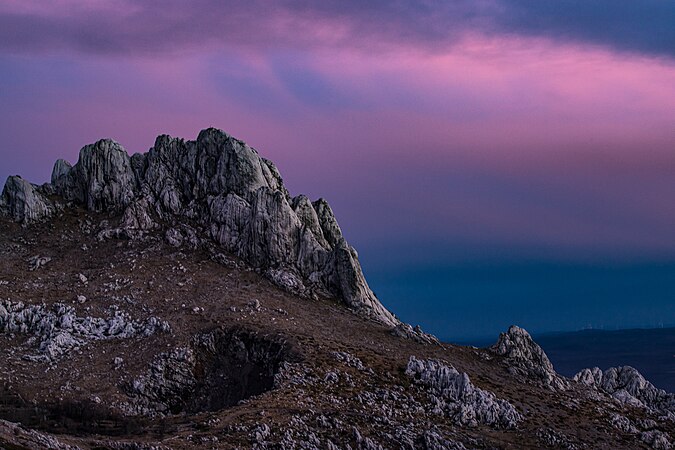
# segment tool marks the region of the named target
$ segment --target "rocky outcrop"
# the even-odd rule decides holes
[[[635,368],[628,366],[610,368],[604,371],[597,367],[584,369],[574,376],[575,381],[592,387],[611,396],[620,402],[632,406],[644,408],[655,414],[666,417],[675,421],[675,395],[657,388],[643,377]]]
[[[78,162],[74,167],[69,167],[68,163],[62,160],[57,161],[52,172],[52,184],[58,194],[68,201],[74,201],[85,205],[89,209],[94,211],[115,210],[120,210],[127,206],[134,198],[136,194],[137,181],[131,166],[131,159],[124,149],[117,143],[109,139],[105,139],[84,147],[80,151]]]
[[[7,216],[11,217],[14,221],[26,224],[38,222],[44,220],[53,216],[58,209],[56,204],[48,198],[48,194],[49,186],[42,187],[34,185],[18,176],[10,176],[7,180],[0,198],[0,212]]]
[[[640,438],[641,440],[652,448],[656,450],[670,450],[672,447],[668,434],[658,430],[652,430],[641,433]]]
[[[432,359],[421,360],[411,355],[406,368],[406,374],[428,389],[430,396],[430,402],[434,412],[449,417],[457,424],[467,426],[487,425],[499,428],[515,428],[522,418],[513,405],[504,400],[497,399],[493,393],[480,389],[473,385],[466,373],[460,373],[453,367]]]
[[[405,323],[400,323],[390,330],[391,335],[416,341],[422,343],[440,345],[440,341],[433,335],[424,332],[419,325],[413,327],[409,324]]]
[[[119,211],[123,216],[120,228],[110,230],[104,237],[133,237],[144,231],[160,228],[160,224],[170,229],[185,221],[198,226],[203,234],[230,252],[235,254],[280,285],[302,296],[328,295],[339,298],[359,314],[390,326],[400,323],[377,299],[364,278],[356,252],[345,240],[329,205],[323,198],[312,203],[306,196],[290,196],[275,165],[243,142],[219,130],[211,128],[202,131],[194,142],[160,135],[148,153],[129,156],[119,144],[108,139],[84,147],[80,152],[78,162],[73,166],[63,160],[56,161],[48,188],[66,201],[83,205],[93,211]],[[3,193],[2,210],[15,220],[28,223],[45,219],[53,214],[55,207],[38,188],[17,177],[11,177]],[[171,241],[180,244],[179,238]]]
[[[21,302],[14,302],[7,300],[0,302],[0,333],[17,333],[31,335],[29,343],[34,343],[38,348],[40,354],[36,356],[27,356],[28,359],[49,361],[54,359],[84,345],[87,341],[120,338],[130,338],[140,336],[149,336],[159,331],[166,332],[170,331],[169,324],[155,317],[151,317],[144,321],[131,320],[127,314],[117,310],[108,318],[96,318],[88,316],[84,317],[78,316],[72,307],[58,303],[48,307],[44,305],[28,305]]]
[[[493,352],[504,357],[509,370],[512,374],[522,376],[536,383],[555,390],[564,390],[569,386],[569,382],[556,373],[552,364],[540,346],[535,343],[527,331],[513,324],[506,333],[501,333],[497,343],[489,349]]]

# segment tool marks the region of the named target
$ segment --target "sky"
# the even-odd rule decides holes
[[[534,332],[600,328],[651,327],[675,324],[675,2],[668,0],[372,0],[281,1],[77,0],[1,0],[0,9],[0,180],[17,173],[36,183],[48,181],[54,159],[62,157],[75,163],[80,147],[104,137],[116,139],[131,153],[147,151],[159,133],[194,139],[200,130],[214,125],[244,140],[277,164],[291,193],[328,198],[350,243],[358,249],[366,277],[382,302],[401,318],[449,340],[494,336],[514,322]]]

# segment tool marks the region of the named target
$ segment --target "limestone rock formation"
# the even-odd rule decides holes
[[[41,221],[50,217],[57,211],[57,205],[48,198],[48,192],[49,186],[43,187],[34,185],[18,176],[10,176],[7,180],[0,198],[0,212],[10,217],[15,221],[27,224]]]
[[[84,147],[80,151],[78,162],[74,167],[68,167],[68,163],[62,160],[57,161],[52,172],[52,184],[58,194],[68,201],[75,201],[85,205],[89,209],[94,211],[113,210],[121,209],[128,205],[135,196],[136,179],[132,170],[130,157],[119,144],[109,139],[105,139]]]
[[[431,403],[438,414],[448,416],[457,424],[469,426],[487,425],[499,428],[515,428],[522,417],[515,408],[509,402],[496,398],[494,394],[474,386],[466,373],[460,373],[453,367],[432,359],[421,360],[411,355],[406,368],[406,373],[429,390],[431,397]]]
[[[610,368],[604,371],[597,367],[584,369],[574,376],[574,380],[597,389],[606,393],[622,403],[633,406],[644,408],[655,414],[667,417],[675,421],[675,394],[657,388],[643,377],[635,368],[628,366]]]
[[[285,341],[241,330],[229,330],[219,329],[196,337],[190,346],[177,348],[156,356],[146,373],[133,380],[127,387],[131,400],[117,406],[126,416],[158,416],[185,411],[191,412],[220,410],[272,388],[279,369],[291,352]]]
[[[51,360],[85,344],[89,340],[103,340],[117,338],[129,338],[139,336],[149,336],[159,331],[167,332],[171,330],[168,324],[155,317],[151,317],[144,321],[131,320],[127,314],[117,310],[107,319],[88,316],[84,317],[78,316],[72,307],[59,303],[55,304],[50,308],[44,305],[32,305],[6,300],[0,302],[0,333],[17,333],[31,335],[29,343],[36,342],[40,355],[27,357],[34,360]]]
[[[497,343],[489,349],[504,357],[508,365],[511,372],[517,375],[523,375],[537,383],[552,389],[562,390],[568,388],[569,382],[556,373],[551,362],[539,345],[535,343],[527,331],[514,325],[510,327],[506,333],[501,333]]]
[[[356,252],[345,240],[329,205],[323,198],[311,203],[306,196],[290,196],[275,165],[246,144],[219,130],[211,128],[200,132],[197,140],[189,141],[164,135],[158,137],[148,153],[129,156],[119,144],[108,139],[83,147],[74,166],[63,160],[57,160],[52,173],[51,184],[39,188],[18,177],[10,177],[3,193],[0,210],[17,221],[28,223],[46,219],[53,215],[57,207],[44,193],[51,190],[65,201],[82,205],[93,211],[119,211],[123,216],[121,227],[103,232],[101,238],[138,236],[140,232],[159,228],[161,223],[169,230],[187,222],[197,226],[202,234],[241,258],[280,285],[302,296],[329,295],[340,299],[360,315],[393,327],[400,323],[377,299],[364,278]],[[182,241],[170,230],[171,244],[181,245]]]

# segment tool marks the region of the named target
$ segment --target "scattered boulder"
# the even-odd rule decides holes
[[[7,449],[30,449],[63,450],[80,450],[80,447],[70,445],[60,441],[58,438],[49,434],[26,428],[19,423],[15,423],[4,420],[0,420],[0,448]]]
[[[52,259],[51,257],[41,256],[32,256],[34,257],[30,257],[27,261],[29,264],[29,270],[32,271],[39,269],[47,265]]]
[[[612,414],[610,421],[613,427],[623,432],[633,434],[638,432],[638,430],[634,424],[627,417],[617,414]]]

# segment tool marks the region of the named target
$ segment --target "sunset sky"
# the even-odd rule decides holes
[[[75,163],[80,147],[105,136],[115,139],[131,153],[147,151],[159,133],[195,139],[199,130],[214,125],[244,140],[277,164],[291,193],[328,198],[349,241],[358,249],[366,276],[383,303],[403,319],[445,338],[466,339],[495,334],[514,322],[535,332],[593,328],[675,325],[675,2],[667,0],[537,0],[254,1],[2,0],[0,6],[0,180],[17,173],[36,183],[48,181],[54,159],[63,157]]]

